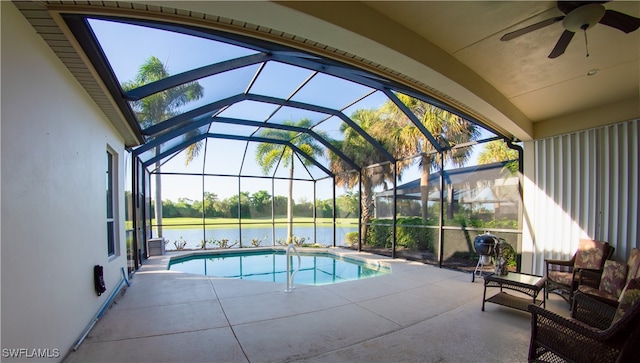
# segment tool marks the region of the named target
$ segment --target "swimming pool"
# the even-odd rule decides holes
[[[228,253],[200,253],[171,259],[168,268],[170,270],[203,275],[230,278],[286,283],[286,257],[284,251],[276,250],[267,250],[265,251],[248,251]],[[295,276],[295,283],[305,285],[322,285],[366,278],[387,274],[391,272],[390,268],[381,264],[341,257],[327,252],[300,252],[301,260],[300,270]],[[297,257],[292,256],[291,269],[297,267]]]

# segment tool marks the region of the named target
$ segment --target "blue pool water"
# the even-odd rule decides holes
[[[249,251],[251,252],[216,254],[200,254],[172,259],[169,265],[169,270],[211,276],[286,283],[286,257],[284,251]],[[347,259],[324,252],[314,253],[301,252],[301,263],[300,270],[295,276],[295,284],[312,285],[322,285],[372,277],[390,273],[390,268],[377,264],[370,264],[352,259]],[[296,256],[292,256],[291,269],[297,268],[298,261]]]

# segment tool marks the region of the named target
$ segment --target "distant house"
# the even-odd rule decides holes
[[[446,170],[443,173],[445,187],[444,198],[453,208],[447,208],[448,218],[451,218],[464,205],[469,212],[475,212],[490,218],[512,218],[517,219],[518,208],[520,197],[518,175],[513,173],[506,168],[508,161],[495,163]],[[419,216],[421,200],[420,178],[397,186],[398,214],[402,216]],[[375,213],[375,218],[392,218],[391,202],[393,198],[394,191],[391,189],[376,193],[374,197]],[[429,204],[436,203],[440,200],[440,172],[433,172],[429,179]]]

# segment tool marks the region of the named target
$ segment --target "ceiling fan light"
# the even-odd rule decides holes
[[[604,6],[600,4],[586,4],[588,5],[583,5],[575,9],[567,14],[562,23],[565,28],[570,31],[575,32],[579,30],[585,30],[594,26],[601,20],[604,15],[606,10]]]

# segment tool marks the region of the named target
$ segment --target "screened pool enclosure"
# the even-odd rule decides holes
[[[358,68],[344,62],[243,35],[216,30],[138,19],[62,14],[138,139],[138,145],[131,145],[126,189],[128,256],[133,270],[147,257],[147,239],[163,237],[167,249],[238,248],[284,244],[339,246],[452,267],[474,266],[477,260],[471,243],[476,234],[489,231],[507,240],[520,252],[521,208],[520,175],[522,148],[495,130],[406,82]]]

